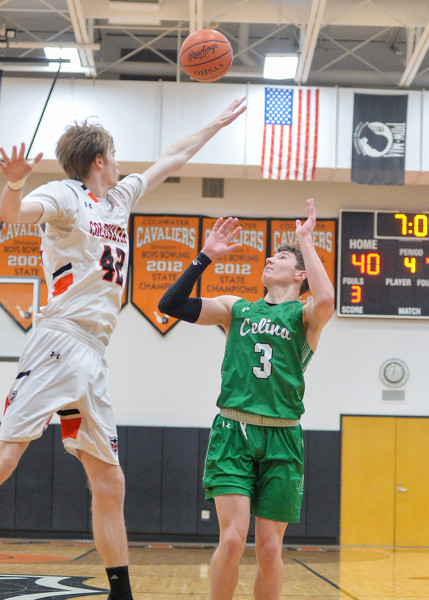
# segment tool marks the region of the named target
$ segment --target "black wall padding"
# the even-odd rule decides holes
[[[0,531],[15,530],[15,513],[16,505],[15,507],[16,478],[16,471],[0,488],[0,504],[1,508],[0,513]]]
[[[341,442],[340,431],[308,431],[309,436],[307,448],[308,471],[307,518],[307,529],[308,535],[319,537],[339,537],[340,489],[340,460]]]
[[[19,530],[32,530],[37,529],[45,531],[51,531],[53,475],[53,466],[54,428],[48,428],[43,437],[31,443],[22,457],[16,474],[15,521],[15,527]]]
[[[119,432],[119,448],[125,452],[126,460],[120,455],[121,463],[126,474],[126,492],[125,509],[127,530],[131,533],[145,532],[150,533],[157,533],[161,531],[161,509],[162,487],[163,428],[149,427],[137,427],[131,426],[127,428],[126,440],[121,428]]]
[[[90,495],[86,476],[79,460],[65,451],[61,439],[61,432],[60,427],[52,428],[54,434],[53,457],[52,500],[52,510],[51,531],[65,531],[75,532],[90,531]],[[46,469],[39,475],[42,481],[46,480]],[[29,447],[28,452],[32,451],[33,442]]]
[[[162,472],[163,478],[161,505],[162,516],[161,521],[161,533],[190,534],[197,534],[197,500],[198,478],[198,428],[164,428]]]
[[[131,539],[173,539],[212,541],[218,536],[218,525],[214,504],[205,500],[201,482],[209,430],[200,428],[120,426],[118,430],[120,461],[126,477],[125,515],[127,528]],[[51,425],[41,439],[33,441],[23,456],[16,472],[0,489],[0,535],[22,537],[91,537],[91,521],[90,496],[85,474],[78,460],[64,451],[59,425]],[[300,523],[288,525],[285,540],[314,543],[316,538],[325,543],[338,543],[339,533],[340,466],[340,431],[305,431],[305,477],[304,500]],[[254,521],[252,518],[249,533],[250,540],[254,534]],[[202,519],[202,510],[210,512],[210,519]]]

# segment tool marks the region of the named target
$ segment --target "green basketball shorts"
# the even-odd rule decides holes
[[[219,414],[215,417],[210,434],[206,456],[203,483],[206,500],[213,500],[217,496],[229,494],[239,494],[248,496],[251,500],[251,512],[256,516],[271,520],[291,523],[299,522],[303,495],[304,465],[302,429],[300,425],[289,427],[271,427],[246,424],[223,417]]]

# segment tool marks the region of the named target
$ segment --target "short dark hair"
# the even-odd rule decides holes
[[[108,149],[114,147],[113,139],[110,133],[106,131],[102,125],[98,123],[91,124],[86,120],[79,124],[75,121],[73,125],[68,126],[63,134],[58,141],[56,147],[56,156],[68,177],[72,179],[81,180],[87,177],[92,163],[99,154],[105,156]]]
[[[296,260],[295,268],[298,270],[306,270],[304,261],[301,250],[298,246],[295,245],[283,244],[276,249],[276,253],[283,252],[289,252],[295,256]],[[302,281],[299,294],[301,295],[309,291],[309,286],[307,277]]]

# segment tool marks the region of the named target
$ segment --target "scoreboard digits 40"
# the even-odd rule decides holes
[[[338,289],[339,293],[338,316],[408,318],[429,318],[429,213],[413,213],[406,211],[353,211],[345,210],[340,212],[340,243],[338,277]]]

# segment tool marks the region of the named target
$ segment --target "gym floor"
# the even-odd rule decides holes
[[[429,548],[418,548],[310,546],[284,546],[285,578],[282,599],[327,600],[342,598],[352,600],[394,600],[429,599]],[[0,600],[17,599],[38,600],[60,598],[105,598],[107,594],[105,573],[101,560],[92,543],[76,541],[49,541],[0,539]],[[188,544],[130,543],[131,578],[135,600],[208,600],[209,584],[209,563],[215,545]],[[248,546],[242,559],[239,582],[234,600],[251,600],[256,564],[253,546]]]

